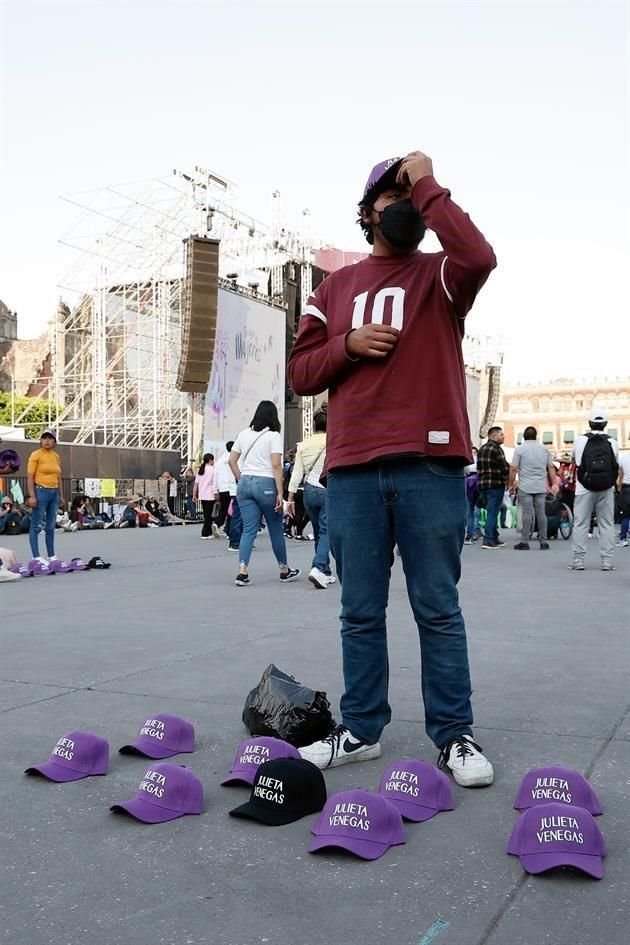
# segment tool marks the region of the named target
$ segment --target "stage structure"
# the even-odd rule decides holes
[[[59,286],[64,299],[51,330],[52,379],[42,396],[59,404],[57,425],[61,439],[83,443],[175,450],[190,459],[194,457],[202,437],[203,394],[178,388],[184,301],[184,241],[194,236],[219,242],[219,284],[277,306],[285,306],[285,268],[288,262],[301,268],[302,308],[310,290],[312,250],[308,211],[302,211],[303,233],[283,226],[279,191],[272,198],[272,223],[271,227],[240,211],[236,187],[226,178],[200,167],[141,182],[117,185],[63,199],[78,210],[77,220],[61,241],[74,259]]]

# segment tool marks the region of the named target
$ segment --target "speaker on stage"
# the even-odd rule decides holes
[[[185,240],[185,276],[183,288],[183,303],[181,348],[176,385],[178,390],[191,393],[206,393],[208,386],[214,350],[217,318],[218,290],[219,241],[214,239],[191,236]]]

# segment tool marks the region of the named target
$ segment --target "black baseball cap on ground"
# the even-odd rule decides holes
[[[303,759],[283,758],[265,762],[258,770],[253,784],[250,801],[230,811],[231,816],[253,819],[271,826],[285,825],[294,822],[307,815],[321,811],[326,802],[327,796],[325,781],[321,771],[315,765]]]

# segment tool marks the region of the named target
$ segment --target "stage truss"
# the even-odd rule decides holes
[[[75,256],[59,287],[64,301],[59,307],[51,336],[52,379],[44,395],[60,405],[57,423],[61,440],[126,447],[178,450],[183,457],[192,458],[195,447],[192,431],[195,411],[200,412],[200,395],[182,394],[175,387],[180,350],[184,264],[183,240],[191,234],[220,239],[220,275],[230,287],[243,289],[264,300],[284,305],[283,267],[288,260],[300,264],[310,284],[312,249],[310,236],[283,226],[280,193],[273,194],[271,228],[239,210],[236,186],[216,173],[196,166],[192,171],[179,171],[147,181],[119,185],[63,199],[78,210],[77,220],[60,242]],[[308,211],[303,212],[304,231],[308,231]]]

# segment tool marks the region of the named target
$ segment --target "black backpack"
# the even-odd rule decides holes
[[[598,492],[605,491],[613,487],[617,479],[619,467],[609,438],[606,434],[586,433],[587,440],[577,472],[578,481],[589,491]]]

